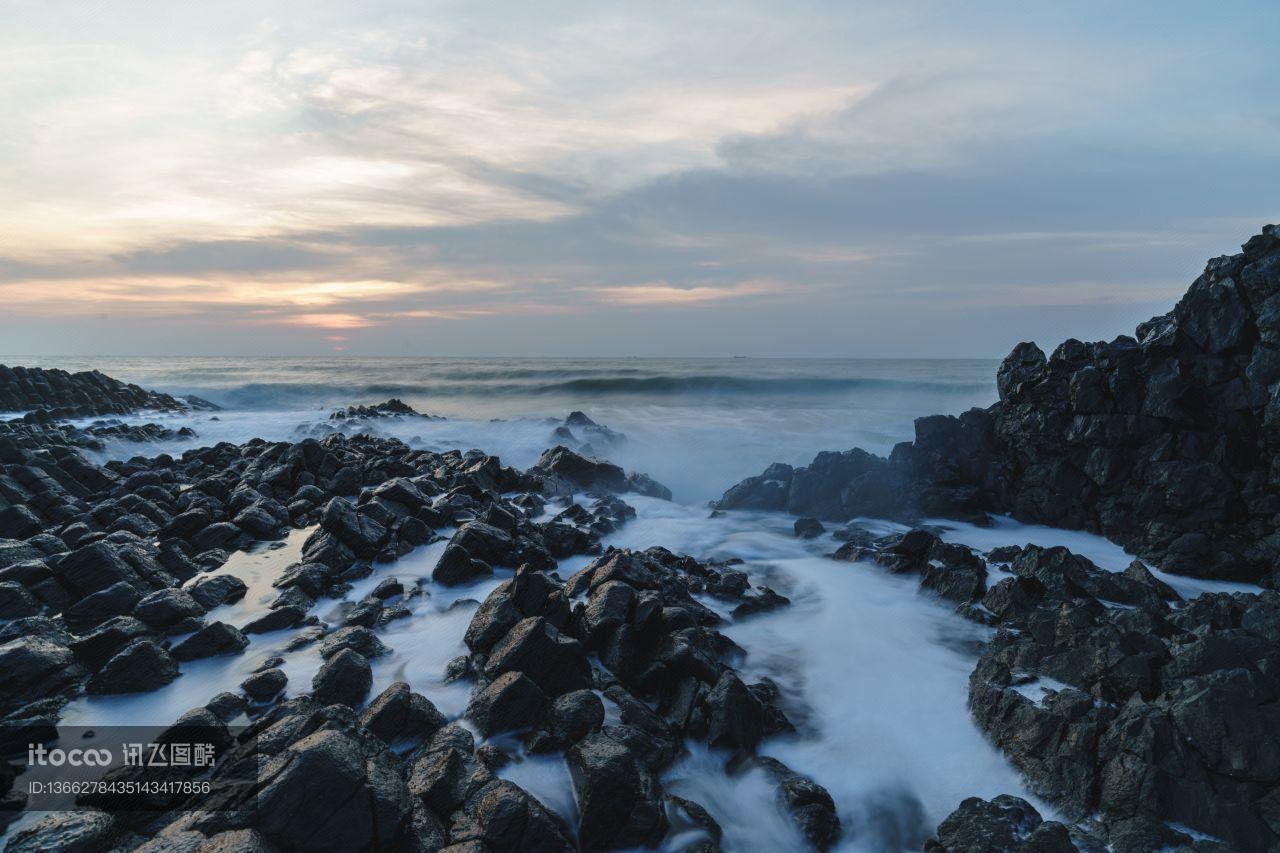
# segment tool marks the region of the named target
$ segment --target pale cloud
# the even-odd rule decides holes
[[[654,283],[615,287],[596,288],[590,291],[604,302],[628,306],[651,306],[684,305],[738,299],[762,294],[783,292],[787,289],[778,283],[766,282],[748,282],[737,285],[727,286],[704,285],[688,287],[677,287],[664,283]]]
[[[374,325],[373,321],[363,315],[346,313],[305,313],[285,316],[281,318],[272,318],[272,322],[323,329],[355,329],[364,328]],[[326,336],[327,341],[333,336]]]
[[[1178,295],[1182,275],[1275,217],[1277,56],[1244,11],[1220,10],[1210,17],[1147,3],[1052,12],[1035,4],[962,7],[909,0],[891,7],[817,1],[784,7],[752,0],[698,4],[433,4],[429,14],[379,2],[232,0],[205,8],[197,25],[182,7],[118,4],[94,13],[52,0],[15,9],[0,37],[0,295],[5,305],[4,339],[56,347],[59,329],[109,315],[125,348],[172,320],[210,348],[339,346],[411,353],[424,346],[559,352],[566,346],[629,352],[651,346],[739,350],[742,334],[699,321],[711,308],[763,345],[803,355],[829,324],[828,352],[901,346],[923,308],[938,308],[939,319],[921,344],[940,353],[1002,350],[1018,329],[987,317],[1014,307],[1056,321],[1053,305],[1092,306],[1098,335],[1114,334],[1110,305],[1157,306]]]

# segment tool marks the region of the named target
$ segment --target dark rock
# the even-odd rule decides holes
[[[605,718],[605,711],[601,699],[592,690],[580,690],[561,695],[552,704],[548,714],[550,731],[560,744],[566,747],[571,745],[590,733],[599,730],[603,725]]]
[[[326,704],[343,704],[356,708],[362,704],[372,685],[372,675],[370,666],[366,658],[351,649],[343,649],[324,663],[313,680],[313,695],[318,703]]]
[[[343,498],[335,497],[325,507],[320,518],[320,527],[325,531],[332,534],[358,557],[368,559],[375,557],[381,549],[388,535],[387,528],[372,518],[357,511],[355,506]]]
[[[1035,808],[1024,800],[1010,795],[1000,795],[988,801],[975,797],[967,799],[938,826],[938,841],[930,841],[925,848],[928,853],[1033,853],[1073,853],[1078,849],[1071,840],[1066,827],[1057,822],[1045,822]]]
[[[119,616],[106,621],[88,633],[71,641],[70,648],[81,661],[91,668],[96,669],[110,659],[118,649],[132,640],[148,635],[150,632],[147,626],[130,616]]]
[[[451,543],[445,549],[433,570],[432,581],[448,586],[464,584],[492,574],[492,570],[488,564],[480,560],[474,559],[464,547]]]
[[[218,694],[204,706],[224,722],[228,722],[245,711],[247,704],[241,695],[227,691]]]
[[[131,641],[112,656],[102,668],[89,679],[86,690],[91,694],[113,694],[147,692],[158,688],[174,680],[178,675],[178,667],[172,656],[152,640],[142,638]]]
[[[35,535],[43,530],[44,525],[41,519],[28,507],[24,505],[14,505],[0,509],[0,537],[21,540]]]
[[[579,841],[584,850],[597,850],[656,845],[666,832],[667,823],[659,784],[641,758],[633,753],[624,741],[614,737],[613,730],[607,728],[581,738],[567,750],[566,755],[579,809]]]
[[[254,820],[258,829],[277,845],[291,849],[332,850],[393,849],[398,836],[408,823],[412,808],[408,789],[387,751],[371,751],[352,736],[336,730],[321,730],[306,736],[290,746],[262,769],[263,785],[257,796]]]
[[[576,640],[563,635],[542,617],[529,617],[518,622],[490,651],[484,670],[486,677],[493,679],[506,672],[520,672],[525,674],[549,696],[553,697],[575,690],[587,688],[591,686],[590,669],[583,648]]]
[[[71,692],[85,674],[68,648],[50,640],[32,636],[23,636],[0,645],[0,672],[4,672],[5,690],[0,702],[0,710],[8,711],[34,700]]]
[[[411,691],[406,682],[395,682],[375,698],[361,714],[360,723],[373,734],[389,744],[410,740],[427,740],[446,724],[446,719],[428,699]]]
[[[340,629],[324,637],[321,641],[319,651],[322,658],[328,660],[344,649],[350,649],[359,653],[366,658],[373,658],[386,654],[390,651],[371,630],[362,626],[349,626]]]
[[[448,850],[464,851],[469,849],[515,851],[522,853],[537,853],[541,851],[574,851],[576,847],[557,819],[534,798],[512,783],[504,780],[492,780],[470,795],[454,818],[451,839],[454,843]]]
[[[298,605],[288,605],[271,610],[245,625],[241,630],[246,634],[263,633],[294,627],[303,622],[306,617],[306,609]]]
[[[797,538],[808,539],[816,538],[826,530],[818,519],[811,517],[804,517],[797,520],[794,524],[794,532]]]
[[[134,608],[133,615],[141,621],[155,628],[162,629],[169,628],[189,617],[198,617],[203,615],[205,611],[188,592],[180,589],[166,589],[149,594],[140,600]]]
[[[466,716],[473,721],[482,733],[487,736],[503,732],[527,729],[539,723],[547,704],[547,697],[535,682],[520,672],[509,671],[500,675],[485,687],[474,694],[467,708]]]
[[[733,750],[753,751],[764,734],[764,710],[760,702],[732,672],[725,671],[704,699],[708,724],[707,741],[713,746],[721,746]]]
[[[628,486],[626,475],[622,468],[611,463],[586,458],[561,445],[546,451],[529,472],[546,477],[548,482],[559,482],[567,485],[571,491],[587,491],[594,490],[620,492],[627,490]],[[551,494],[565,493],[557,489],[544,487],[544,492]]]
[[[140,595],[135,587],[126,582],[122,581],[86,596],[65,609],[63,615],[69,628],[77,632],[85,632],[114,617],[131,613],[140,599]]]
[[[467,555],[475,559],[494,565],[509,565],[513,544],[511,535],[499,527],[479,521],[471,521],[462,525],[451,539],[451,546],[461,547]]]
[[[804,837],[819,850],[825,850],[835,844],[841,833],[841,826],[834,802],[827,790],[809,778],[795,772],[781,762],[769,757],[759,757],[751,760],[752,765],[762,768],[776,788],[778,800],[791,816]]]
[[[54,850],[63,853],[104,853],[112,848],[119,833],[114,816],[104,812],[89,810],[52,813],[31,825],[19,830],[12,835],[5,847],[6,853],[49,853]]]
[[[224,604],[232,603],[241,599],[247,593],[247,585],[240,579],[232,575],[224,574],[218,574],[202,579],[186,590],[196,602],[207,611]]]
[[[259,702],[266,702],[280,694],[287,684],[287,677],[283,671],[277,668],[269,668],[252,674],[240,683],[240,688],[253,700]]]
[[[1138,326],[1135,336],[1094,343],[1067,340],[1048,358],[1034,343],[1020,343],[998,369],[999,401],[986,410],[917,419],[914,442],[900,444],[886,460],[863,452],[821,453],[804,469],[777,465],[728,489],[717,505],[722,509],[769,509],[836,521],[863,515],[903,519],[940,515],[982,522],[990,512],[1009,514],[1022,521],[1101,533],[1166,571],[1227,580],[1257,581],[1273,576],[1280,561],[1280,493],[1272,461],[1280,447],[1276,439],[1280,336],[1274,331],[1280,319],[1280,249],[1275,226],[1268,226],[1237,255],[1213,259],[1172,311]]]
[[[772,611],[790,605],[790,600],[767,587],[759,587],[758,592],[744,595],[739,603],[732,609],[731,614],[736,621],[760,613]]]
[[[249,644],[248,638],[234,627],[220,621],[209,624],[175,646],[170,652],[177,661],[187,661],[219,655],[240,654]]]
[[[39,602],[19,583],[12,581],[0,582],[0,619],[16,619],[34,615],[40,611]]]

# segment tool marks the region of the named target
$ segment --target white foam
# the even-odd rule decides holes
[[[986,527],[945,519],[927,519],[924,523],[941,528],[945,540],[967,545],[984,552],[1002,546],[1034,544],[1044,547],[1062,546],[1090,560],[1103,569],[1114,572],[1124,571],[1136,558],[1114,543],[1100,536],[1088,532],[1021,523],[1006,516],[991,516],[991,526]],[[1148,565],[1153,575],[1170,586],[1184,598],[1189,599],[1207,592],[1259,592],[1261,588],[1253,584],[1193,578],[1164,572]]]

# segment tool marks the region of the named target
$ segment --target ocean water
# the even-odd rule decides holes
[[[336,407],[401,398],[421,412],[442,415],[448,420],[386,425],[387,431],[436,449],[481,447],[520,467],[530,465],[549,444],[548,418],[559,420],[575,409],[629,437],[627,444],[609,451],[614,461],[664,481],[681,500],[705,502],[741,478],[755,474],[774,461],[805,465],[817,451],[855,447],[886,454],[896,442],[911,439],[913,418],[934,413],[955,414],[996,400],[994,360],[604,359],[290,358],[79,358],[0,356],[0,363],[99,370],[122,380],[174,394],[195,394],[221,405],[226,411],[187,419],[200,437],[174,447],[199,446],[223,440],[295,438],[298,425],[313,423]],[[167,422],[175,419],[149,415],[130,420]],[[113,454],[133,454],[137,447],[113,448]]]
[[[993,402],[995,363],[970,361],[279,359],[106,359],[89,362],[49,359],[45,365],[97,369],[161,391],[198,394],[226,407],[221,413],[133,418],[194,427],[200,437],[184,441],[109,445],[103,456],[154,454],[225,440],[292,439],[325,421],[331,408],[399,396],[422,411],[446,416],[444,421],[392,420],[378,427],[424,448],[484,448],[516,466],[529,466],[548,445],[553,421],[577,409],[629,437],[608,455],[673,487],[675,501],[625,495],[639,516],[606,539],[604,544],[637,548],[659,545],[704,559],[741,558],[753,584],[767,584],[793,600],[789,608],[726,624],[723,630],[748,652],[742,668],[749,680],[767,675],[778,683],[798,734],[766,741],[761,750],[820,781],[834,796],[846,831],[839,848],[856,852],[916,850],[938,823],[967,796],[1021,795],[1054,816],[975,726],[966,709],[967,679],[989,630],[957,616],[950,605],[920,591],[914,578],[894,576],[875,566],[833,561],[831,539],[797,540],[790,517],[775,513],[733,512],[711,519],[704,502],[775,460],[803,464],[817,451],[861,446],[881,453],[911,436],[913,418]],[[429,579],[444,542],[417,549],[356,584],[345,600],[356,601],[388,575],[422,591],[403,602],[414,614],[379,631],[392,653],[373,660],[374,694],[395,680],[405,680],[453,719],[464,713],[470,687],[442,679],[447,661],[465,651],[461,638],[476,606],[512,569],[458,588],[439,587]],[[290,695],[308,691],[321,662],[315,645],[285,653],[294,630],[253,636],[245,654],[183,664],[181,677],[161,690],[138,696],[80,697],[65,709],[67,725],[165,724],[224,690],[232,690],[268,657],[283,653]],[[729,775],[724,754],[691,743],[687,754],[666,773],[666,789],[701,802],[722,825],[728,850],[804,850],[804,845],[760,772]],[[987,528],[936,519],[946,538],[984,550],[1004,544],[1063,544],[1116,572],[1133,558],[1101,537],[996,519]],[[273,596],[271,582],[297,555],[309,531],[295,531],[286,540],[239,553],[218,571],[237,575],[250,586],[246,598],[209,615],[240,626],[261,613]],[[501,771],[573,825],[577,809],[567,768],[559,756],[520,756]],[[1187,596],[1236,586],[1161,575]],[[311,612],[331,625],[340,618],[342,602],[324,599]],[[590,559],[577,556],[560,563],[565,578]],[[865,520],[874,529],[905,529],[888,521]]]

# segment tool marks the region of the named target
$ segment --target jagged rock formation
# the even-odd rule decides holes
[[[435,420],[444,420],[441,417],[418,412],[409,405],[398,398],[392,398],[384,402],[374,405],[367,405],[349,406],[345,408],[336,410],[330,414],[329,421],[361,421],[382,418],[407,417]]]
[[[920,579],[920,587],[954,603],[961,614],[1000,629],[984,649],[969,681],[969,705],[976,722],[1024,775],[1030,788],[1070,819],[1092,821],[1090,829],[1072,828],[1082,839],[1081,849],[1110,848],[1124,853],[1162,849],[1209,850],[1168,825],[1181,825],[1229,842],[1231,849],[1260,853],[1280,846],[1274,803],[1280,800],[1280,754],[1267,732],[1280,725],[1280,592],[1205,594],[1187,603],[1136,560],[1125,572],[1110,573],[1062,547],[1005,547],[981,554],[923,529],[877,537],[853,527],[842,531],[836,558],[870,563]],[[1073,850],[1063,826],[1044,824],[1024,801],[1005,797],[991,801],[967,800],[940,828],[935,850]]]
[[[859,450],[819,454],[806,469],[777,465],[728,489],[718,507],[783,510],[835,521],[865,515],[900,518],[927,515],[974,518],[989,512],[1008,513],[1023,521],[1098,532],[1170,571],[1213,578],[1275,582],[1280,554],[1280,229],[1269,225],[1236,255],[1213,259],[1172,311],[1140,325],[1134,337],[1122,336],[1109,343],[1064,342],[1048,358],[1034,343],[1021,343],[1001,365],[997,378],[1000,400],[988,409],[916,420],[914,442],[899,444],[887,460]]]
[[[55,417],[82,417],[111,414],[126,414],[141,410],[185,411],[195,408],[209,410],[218,407],[198,398],[179,399],[170,395],[152,391],[111,378],[98,371],[71,373],[63,370],[0,365],[0,411],[43,411]]]

